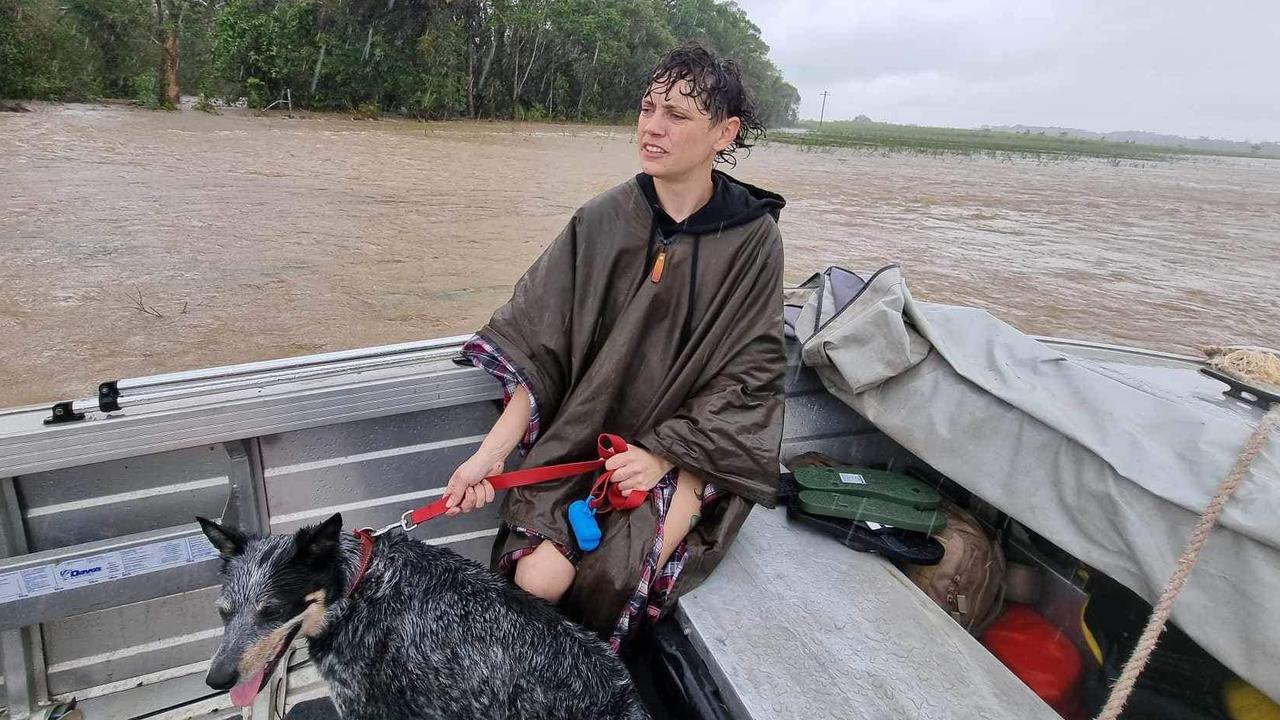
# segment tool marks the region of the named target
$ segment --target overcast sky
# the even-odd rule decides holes
[[[801,117],[818,118],[822,90],[830,91],[825,116],[844,120],[862,113],[878,121],[970,127],[1013,124],[1064,126],[1098,131],[1147,130],[1185,135],[1280,141],[1280,0],[740,0],[736,0],[758,26],[785,78],[802,92]]]

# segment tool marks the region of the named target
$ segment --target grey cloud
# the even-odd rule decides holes
[[[1097,130],[1137,129],[1249,139],[1280,139],[1280,93],[1275,90],[1280,62],[1280,1],[1238,0],[1213,4],[1180,0],[1155,3],[1114,0],[939,1],[863,0],[858,2],[741,0],[739,4],[761,28],[776,63],[803,95],[802,116],[817,117],[821,90],[829,89],[828,117],[847,118],[861,113],[886,121],[967,126],[1015,123],[1071,126]]]

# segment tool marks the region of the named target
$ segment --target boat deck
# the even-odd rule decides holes
[[[792,718],[859,720],[1017,717],[1023,720],[1055,720],[1059,717],[962,628],[887,561],[875,555],[855,552],[812,530],[788,523],[784,510],[755,509],[722,563],[705,583],[680,600],[677,615],[735,716],[752,720],[788,720]]]

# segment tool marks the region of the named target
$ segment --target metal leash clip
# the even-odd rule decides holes
[[[413,511],[411,510],[405,512],[398,521],[376,530],[368,526],[359,529],[373,537],[381,536],[394,529],[401,529],[408,532],[417,527],[418,523],[412,523],[410,517]]]
[[[404,512],[399,520],[377,530],[375,530],[371,527],[366,527],[359,529],[373,537],[377,537],[395,529],[400,529],[407,533],[418,527],[419,523],[413,522],[412,516],[415,510],[411,509]],[[439,511],[430,515],[428,519],[443,510],[442,506]]]
[[[404,511],[399,522],[381,530],[380,533],[385,532],[390,529],[397,526],[403,529],[403,531],[407,533],[411,531],[419,525],[419,523],[414,523],[411,518],[414,510]]]

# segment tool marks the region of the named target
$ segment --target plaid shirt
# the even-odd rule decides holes
[[[659,482],[650,492],[650,499],[658,513],[653,545],[643,561],[637,586],[615,625],[609,641],[615,652],[619,649],[622,642],[632,630],[639,626],[638,620],[656,621],[660,617],[663,607],[668,600],[688,557],[686,542],[682,540],[661,570],[656,567],[663,546],[666,516],[676,489],[677,470],[673,469],[661,478]],[[709,482],[705,487],[702,503],[702,515],[710,504],[722,494]]]
[[[526,432],[516,448],[522,457],[526,455],[536,441],[540,431],[540,421],[537,403],[530,385],[520,372],[498,348],[479,335],[474,335],[463,347],[461,352],[474,366],[484,370],[499,380],[503,387],[503,400],[504,408],[518,387],[523,386],[529,398],[531,414]]]
[[[673,590],[687,559],[687,545],[683,540],[660,570],[656,567],[663,545],[666,516],[676,489],[678,470],[673,468],[661,478],[649,495],[658,516],[653,543],[642,564],[637,585],[616,623],[609,642],[616,652],[623,641],[644,620],[653,621],[658,619]],[[536,442],[540,429],[537,405],[529,384],[510,360],[495,346],[477,334],[464,345],[462,353],[475,366],[486,371],[502,382],[504,406],[518,387],[524,386],[530,399],[531,415],[529,424],[518,448],[523,457]],[[499,557],[497,571],[510,575],[519,559],[531,553],[545,538],[535,531],[515,526],[513,530],[529,538],[529,545]],[[724,493],[707,483],[701,503],[705,516],[707,507]],[[575,564],[581,557],[581,552],[554,541],[550,541],[563,555]]]

